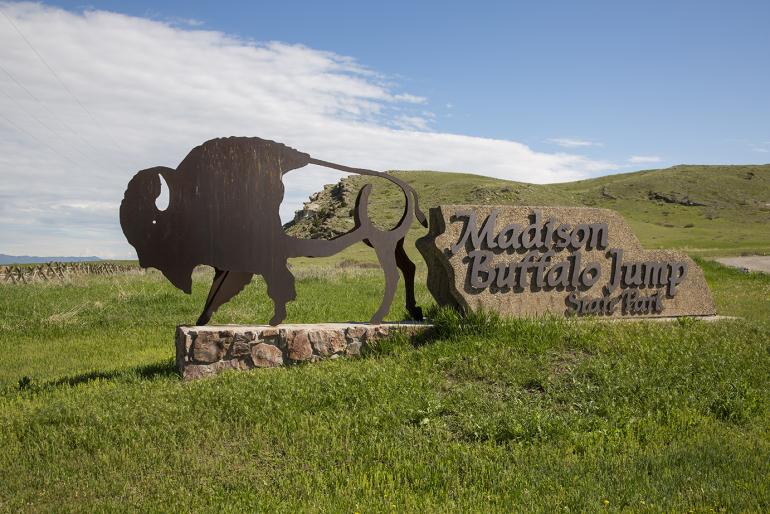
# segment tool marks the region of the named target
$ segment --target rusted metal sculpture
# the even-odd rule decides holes
[[[187,293],[191,293],[193,268],[201,264],[213,266],[216,273],[203,310],[196,324],[205,325],[217,309],[236,295],[250,282],[254,274],[261,274],[266,281],[268,294],[274,303],[274,313],[270,325],[280,324],[286,316],[286,303],[296,298],[294,277],[287,266],[287,258],[330,256],[359,241],[373,247],[385,276],[385,292],[381,304],[370,321],[378,324],[388,312],[396,291],[399,268],[406,279],[406,308],[414,319],[422,320],[422,313],[414,299],[414,280],[415,266],[404,250],[404,239],[416,215],[420,223],[427,227],[426,218],[419,208],[417,194],[411,186],[396,177],[375,171],[353,168],[319,160],[282,144],[258,138],[232,137],[210,140],[192,150],[175,170],[165,167],[156,167],[139,171],[129,183],[120,208],[120,220],[124,235],[137,251],[141,267],[157,267],[173,285]],[[399,185],[406,199],[404,213],[396,227],[388,231],[381,230],[373,225],[367,214],[367,202],[372,186],[367,184],[359,191],[354,210],[355,226],[351,231],[329,240],[295,238],[284,233],[278,211],[284,194],[282,175],[308,164],[314,164],[350,173],[380,177]],[[169,188],[169,205],[164,211],[155,206],[161,190],[161,176]]]

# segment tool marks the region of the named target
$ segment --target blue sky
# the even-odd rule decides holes
[[[517,181],[549,183],[680,164],[770,163],[770,2],[432,2],[93,2],[0,2],[0,254],[134,256],[118,225],[118,209],[127,183],[137,170],[160,165],[175,167],[192,147],[214,137],[245,135],[277,140],[325,160],[374,169],[425,169],[469,172]],[[287,222],[312,192],[340,178],[340,173],[309,167],[286,176],[281,218]]]
[[[583,154],[620,163],[635,155],[660,157],[660,166],[681,163],[753,163],[770,161],[770,1],[551,2],[359,2],[145,2],[92,2],[96,8],[179,22],[196,19],[200,28],[219,30],[257,41],[279,40],[356,58],[358,62],[398,81],[408,91],[428,98],[424,107],[435,115],[430,128],[453,133],[516,140],[542,151],[556,151],[560,143]],[[70,9],[82,9],[83,1],[54,3]]]

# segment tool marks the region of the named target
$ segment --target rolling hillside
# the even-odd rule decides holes
[[[680,165],[671,168],[613,175],[569,183],[540,185],[509,181],[475,175],[425,171],[397,171],[391,172],[413,185],[418,192],[423,210],[439,204],[460,203],[531,205],[581,205],[610,208],[619,211],[625,218],[646,248],[679,248],[698,255],[770,254],[770,165],[710,166]],[[385,181],[352,175],[316,193],[287,227],[288,232],[299,237],[330,237],[350,229],[353,225],[351,214],[357,192],[364,183],[374,181],[370,212],[378,226],[393,226],[400,217],[403,200],[398,188]],[[418,237],[425,231],[415,224],[410,239]],[[358,259],[360,249],[348,251]]]

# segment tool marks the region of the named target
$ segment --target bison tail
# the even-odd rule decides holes
[[[368,216],[368,199],[372,186],[368,183],[360,190],[356,200],[354,215],[355,225],[352,230],[328,240],[318,239],[302,239],[287,235],[287,251],[288,257],[324,257],[332,255],[355,243],[363,240],[372,231],[373,227]]]
[[[407,209],[398,226],[401,227],[404,222],[408,219],[408,211],[411,207],[410,200],[414,199],[414,212],[421,225],[427,228],[428,224],[425,214],[420,209],[418,203],[418,195],[411,185],[389,174],[360,168],[354,168],[330,162],[317,159],[311,157],[309,163],[338,170],[349,173],[372,176],[383,178],[397,185],[403,191],[407,204]]]
[[[423,227],[428,228],[428,223],[427,219],[425,215],[419,206],[419,200],[416,191],[410,188],[413,196],[414,202],[414,211],[417,218],[419,222]]]

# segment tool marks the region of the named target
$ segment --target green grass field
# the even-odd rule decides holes
[[[369,350],[363,358],[223,375],[191,383],[181,383],[172,363],[174,325],[194,320],[206,294],[208,273],[197,273],[192,298],[180,293],[155,273],[79,279],[67,283],[0,287],[0,511],[313,511],[320,512],[485,511],[769,511],[770,502],[770,276],[744,274],[701,259],[721,314],[743,316],[742,320],[711,323],[686,319],[674,323],[541,320],[506,321],[478,316],[462,319],[451,311],[433,310],[437,336],[416,346],[397,337]],[[383,285],[378,270],[306,266],[297,263],[298,301],[290,304],[289,322],[364,320],[375,310]],[[262,282],[256,283],[216,314],[214,323],[263,323],[271,313]],[[431,304],[424,286],[417,293],[422,306]],[[401,318],[401,291],[390,318]]]

